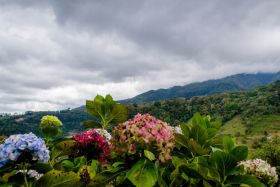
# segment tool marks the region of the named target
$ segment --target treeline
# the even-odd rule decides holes
[[[194,97],[190,99],[181,98],[175,99],[158,101],[149,103],[139,104],[128,104],[129,118],[131,118],[138,113],[149,113],[164,121],[169,123],[174,126],[182,122],[186,122],[192,117],[194,113],[198,112],[204,115],[210,114],[215,120],[219,120],[224,123],[230,120],[236,115],[240,115],[244,122],[250,126],[252,121],[251,118],[257,116],[272,114],[280,114],[280,81],[276,81],[275,83],[269,85],[256,88],[248,91],[240,92],[224,93],[208,96]],[[85,111],[85,106],[72,110],[37,112],[27,112],[21,115],[7,116],[0,116],[0,135],[9,135],[17,133],[23,133],[32,132],[40,136],[39,126],[40,120],[44,115],[53,115],[58,117],[64,125],[63,128],[64,135],[69,133],[83,130],[82,125],[83,122],[91,118]]]
[[[248,91],[217,94],[212,96],[194,97],[190,99],[181,98],[168,100],[158,101],[151,103],[137,104],[133,104],[129,105],[129,112],[130,117],[134,116],[137,113],[150,113],[158,118],[168,122],[173,125],[177,125],[181,122],[185,122],[192,118],[194,113],[198,112],[204,115],[210,115],[214,118],[223,122],[227,122],[237,115],[241,115],[242,119],[245,121],[249,119],[253,116],[260,115],[276,114],[280,114],[280,81],[277,81],[271,85],[259,87]]]

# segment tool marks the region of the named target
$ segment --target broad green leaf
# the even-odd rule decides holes
[[[245,184],[249,185],[253,187],[265,187],[267,186],[262,183],[256,178],[250,175],[239,175],[237,176],[229,176],[226,181],[227,184]]]
[[[184,136],[186,137],[184,138],[189,138],[190,132],[189,128],[187,124],[181,124],[180,127]]]
[[[59,156],[68,155],[76,152],[76,148],[77,144],[74,140],[66,140],[61,142],[57,144],[56,143],[55,150],[60,154],[56,156]]]
[[[127,178],[137,187],[153,187],[155,184],[157,180],[157,172],[154,164],[150,161],[146,159],[141,159],[133,165],[131,169],[127,172]]]
[[[191,168],[186,165],[182,165],[181,167],[180,165],[180,171],[186,173],[189,177],[193,178],[197,178],[198,179],[202,178],[202,175],[198,173],[195,169]]]
[[[101,124],[98,122],[91,120],[87,120],[89,121],[86,121],[83,123],[83,127],[86,128],[94,128],[92,129],[99,128],[103,128]]]
[[[190,131],[190,137],[191,137],[197,142],[201,145],[204,145],[206,142],[208,138],[208,136],[207,129],[205,127],[198,125],[193,125]]]
[[[43,163],[37,162],[39,163],[32,164],[30,168],[31,169],[35,170],[39,173],[46,173],[51,170],[53,169],[49,163]]]
[[[99,162],[96,160],[92,160],[91,165],[87,167],[91,180],[92,179],[95,177],[98,170]]]
[[[35,187],[73,187],[77,187],[82,186],[83,183],[80,180],[80,179],[79,175],[73,172],[66,172],[54,170],[51,170],[42,177],[35,183]]]
[[[151,152],[147,150],[144,150],[144,154],[146,158],[147,158],[151,161],[155,160],[156,159],[154,154]]]
[[[105,110],[105,114],[110,114],[112,110],[113,107],[116,103],[113,99],[111,95],[106,95],[104,104]]]
[[[119,171],[114,173],[106,171],[103,172],[99,173],[98,172],[95,176],[93,180],[91,180],[89,184],[86,185],[89,187],[97,187],[106,186],[106,184],[108,184],[113,180],[120,175],[124,173],[124,171]]]
[[[112,111],[110,115],[109,121],[114,124],[121,123],[127,120],[128,112],[128,111],[127,107],[121,104],[115,104],[113,107]]]
[[[205,128],[207,127],[205,121],[199,113],[195,113],[192,119],[192,123],[195,127],[195,125],[202,126]]]
[[[213,128],[209,128],[207,129],[208,135],[208,139],[212,138],[217,134],[218,130],[218,129]]]
[[[248,154],[248,147],[246,146],[238,146],[234,148],[231,152],[231,153],[236,159],[237,163],[239,161],[245,160],[247,158]]]
[[[68,160],[64,160],[62,163],[62,166],[68,170],[66,171],[73,171],[74,167],[75,167],[74,163]]]
[[[204,155],[208,153],[209,153],[210,149],[205,148],[203,147],[197,142],[192,139],[188,141],[188,147],[191,152],[195,155]]]
[[[124,162],[116,162],[112,164],[112,167],[117,167],[124,164]]]
[[[229,173],[236,167],[237,163],[234,158],[234,157],[227,153],[220,151],[216,151],[212,153],[211,152],[211,156],[212,162],[215,162],[216,164],[216,166],[222,180],[224,180],[225,176]]]
[[[185,164],[185,163],[188,161],[182,158],[180,158],[176,156],[172,156],[172,164],[173,164],[175,168],[177,168],[181,165]]]
[[[175,137],[175,142],[181,146],[188,148],[186,147],[188,147],[188,143],[187,140],[184,135],[175,133],[174,135]]]
[[[229,152],[235,147],[235,142],[233,138],[229,137],[224,137],[223,140],[223,146],[226,151]]]
[[[210,184],[205,180],[203,180],[203,186],[206,187],[214,187]]]

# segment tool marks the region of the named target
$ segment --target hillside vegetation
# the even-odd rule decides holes
[[[225,93],[218,94],[210,96],[206,96],[194,97],[190,99],[186,99],[182,98],[158,101],[144,104],[128,104],[129,118],[138,113],[149,113],[169,123],[174,126],[187,121],[192,117],[194,113],[198,112],[204,115],[210,114],[212,118],[221,121],[229,127],[228,123],[237,123],[243,131],[239,133],[251,134],[257,132],[269,131],[270,132],[279,130],[280,100],[280,80],[272,84],[255,88],[248,91]],[[81,107],[76,109],[51,112],[27,112],[23,115],[9,116],[4,116],[0,117],[0,129],[1,135],[8,135],[18,133],[22,133],[33,132],[40,135],[39,127],[40,119],[45,115],[53,115],[58,117],[63,123],[63,132],[66,134],[82,130],[82,123],[87,120],[92,119],[85,111],[85,107]]]

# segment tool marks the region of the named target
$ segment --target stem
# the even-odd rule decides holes
[[[24,172],[24,176],[25,186],[28,187],[29,187],[26,175],[26,172]]]
[[[26,176],[27,172],[27,168],[25,163],[23,163],[23,171],[24,177],[25,187],[29,187],[27,179],[27,174]]]

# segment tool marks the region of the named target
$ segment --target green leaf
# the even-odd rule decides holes
[[[127,178],[137,187],[153,187],[155,184],[157,180],[157,172],[154,164],[150,161],[146,159],[141,159],[133,165],[131,169],[127,172]]]
[[[91,165],[87,167],[91,180],[92,179],[95,177],[98,170],[99,162],[96,160],[92,160]]]
[[[98,95],[97,95],[93,101],[89,100],[86,100],[86,110],[88,114],[89,112],[89,114],[94,116],[98,118],[105,118],[104,104],[103,101],[104,103],[104,98],[102,96]]]
[[[116,162],[112,164],[112,167],[117,167],[124,164],[124,162]]]
[[[76,152],[76,148],[77,144],[74,140],[66,140],[64,141],[63,141],[55,145],[55,147],[56,157],[66,155],[68,155]]]
[[[75,167],[74,163],[68,160],[64,160],[62,163],[62,166],[68,170],[69,171],[73,171],[74,167]]]
[[[232,170],[236,167],[237,163],[234,158],[233,156],[228,153],[220,151],[216,151],[211,153],[210,157],[212,161],[212,164],[215,163],[220,176],[222,180],[223,181],[225,177],[228,173],[232,172]]]
[[[186,124],[181,124],[180,127],[184,136],[186,137],[184,138],[189,138],[190,131],[188,125]]]
[[[111,95],[106,95],[104,104],[105,110],[105,114],[110,114],[112,110],[113,107],[116,103],[113,99]]]
[[[263,187],[267,186],[262,183],[256,178],[250,175],[239,175],[237,176],[229,176],[226,181],[227,184],[245,184],[255,187]]]
[[[181,165],[185,164],[185,163],[188,161],[183,158],[180,158],[176,156],[172,156],[172,164],[173,164],[175,168],[177,168]]]
[[[234,148],[231,152],[232,156],[233,155],[237,162],[240,161],[245,160],[247,158],[248,154],[248,147],[246,146],[238,146]]]
[[[226,151],[229,152],[235,147],[235,142],[233,138],[229,137],[224,137],[223,140],[223,146]]]
[[[199,113],[195,113],[192,119],[192,123],[194,126],[198,125],[199,126],[203,126],[205,129],[207,126],[204,119],[202,117]]]
[[[193,178],[197,178],[198,179],[202,178],[202,174],[201,176],[195,169],[191,168],[186,165],[182,165],[181,167],[180,165],[180,172],[182,172],[186,173],[189,177]]]
[[[81,185],[84,183],[80,182],[80,178],[79,175],[73,172],[66,172],[54,170],[47,172],[43,177],[42,177],[35,183],[35,187],[72,187],[76,187],[83,186]]]
[[[191,137],[197,142],[201,145],[204,145],[206,142],[208,138],[208,133],[206,128],[202,126],[198,125],[193,125],[190,131],[190,137]]]
[[[92,129],[98,128],[102,128],[102,125],[98,122],[90,120],[87,121],[86,120],[83,124],[83,127],[86,128],[94,128]]]
[[[37,162],[39,163],[32,164],[30,168],[31,169],[35,170],[39,173],[47,173],[48,171],[52,170],[52,168],[50,164],[48,163],[43,163]]]
[[[112,111],[110,115],[109,121],[114,124],[121,123],[127,120],[128,112],[128,111],[127,107],[121,104],[115,104],[113,107]]]
[[[180,145],[187,148],[188,146],[188,142],[184,135],[175,133],[174,135],[175,137],[175,142]]]
[[[210,149],[207,149],[203,147],[197,142],[192,139],[189,141],[188,140],[188,145],[189,149],[193,154],[198,155],[204,155],[208,153],[209,153]]]
[[[144,150],[144,154],[146,158],[147,158],[151,161],[155,160],[156,159],[154,154],[151,152],[147,150]]]

